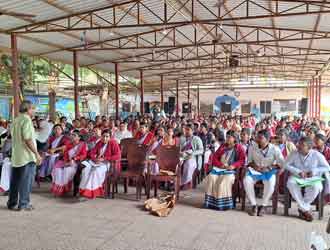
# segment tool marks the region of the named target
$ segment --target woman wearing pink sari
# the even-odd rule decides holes
[[[85,160],[87,156],[87,147],[86,143],[80,140],[81,138],[78,130],[74,130],[71,135],[71,143],[69,144],[64,152],[63,160],[56,161],[54,168],[52,172],[52,186],[51,191],[57,196],[61,196],[70,191],[72,186],[73,179],[76,173],[79,162]]]

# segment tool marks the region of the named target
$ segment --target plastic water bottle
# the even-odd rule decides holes
[[[326,250],[327,248],[327,247],[326,243],[321,235],[318,235],[314,232],[311,233],[310,244],[310,250]]]

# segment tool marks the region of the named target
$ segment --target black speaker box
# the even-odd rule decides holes
[[[191,103],[188,103],[184,102],[186,103],[182,103],[182,113],[191,113]]]
[[[150,103],[148,102],[144,102],[144,113],[150,113]]]

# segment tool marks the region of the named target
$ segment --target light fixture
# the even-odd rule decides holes
[[[260,56],[258,57],[262,56],[262,54],[260,50],[257,50],[257,56]]]
[[[81,42],[85,43],[86,41],[86,32],[88,31],[84,30],[86,31],[83,31],[80,37]]]
[[[167,35],[168,31],[165,26],[162,31],[163,36],[164,35]]]
[[[112,30],[110,28],[109,33],[110,38],[112,36],[114,36],[114,34]]]
[[[225,0],[217,0],[217,2],[212,6],[218,8],[219,8],[224,4]]]

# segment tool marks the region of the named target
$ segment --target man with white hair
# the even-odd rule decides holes
[[[299,140],[298,147],[298,151],[294,152],[290,155],[285,163],[285,168],[289,171],[291,175],[288,180],[287,186],[292,196],[298,204],[299,217],[304,220],[308,221],[312,221],[313,217],[310,212],[311,204],[322,190],[323,188],[322,181],[319,177],[330,170],[329,165],[324,156],[318,151],[313,149],[313,140],[308,137],[303,137]],[[304,196],[302,192],[301,182],[315,176],[316,178],[308,184],[306,182]]]
[[[12,139],[12,170],[10,183],[9,196],[7,206],[9,210],[22,210],[29,211],[33,209],[32,205],[30,203],[30,194],[32,187],[36,164],[41,164],[41,158],[37,150],[36,141],[35,130],[31,119],[34,112],[31,101],[24,100],[19,107],[19,114],[14,120],[11,131]]]

